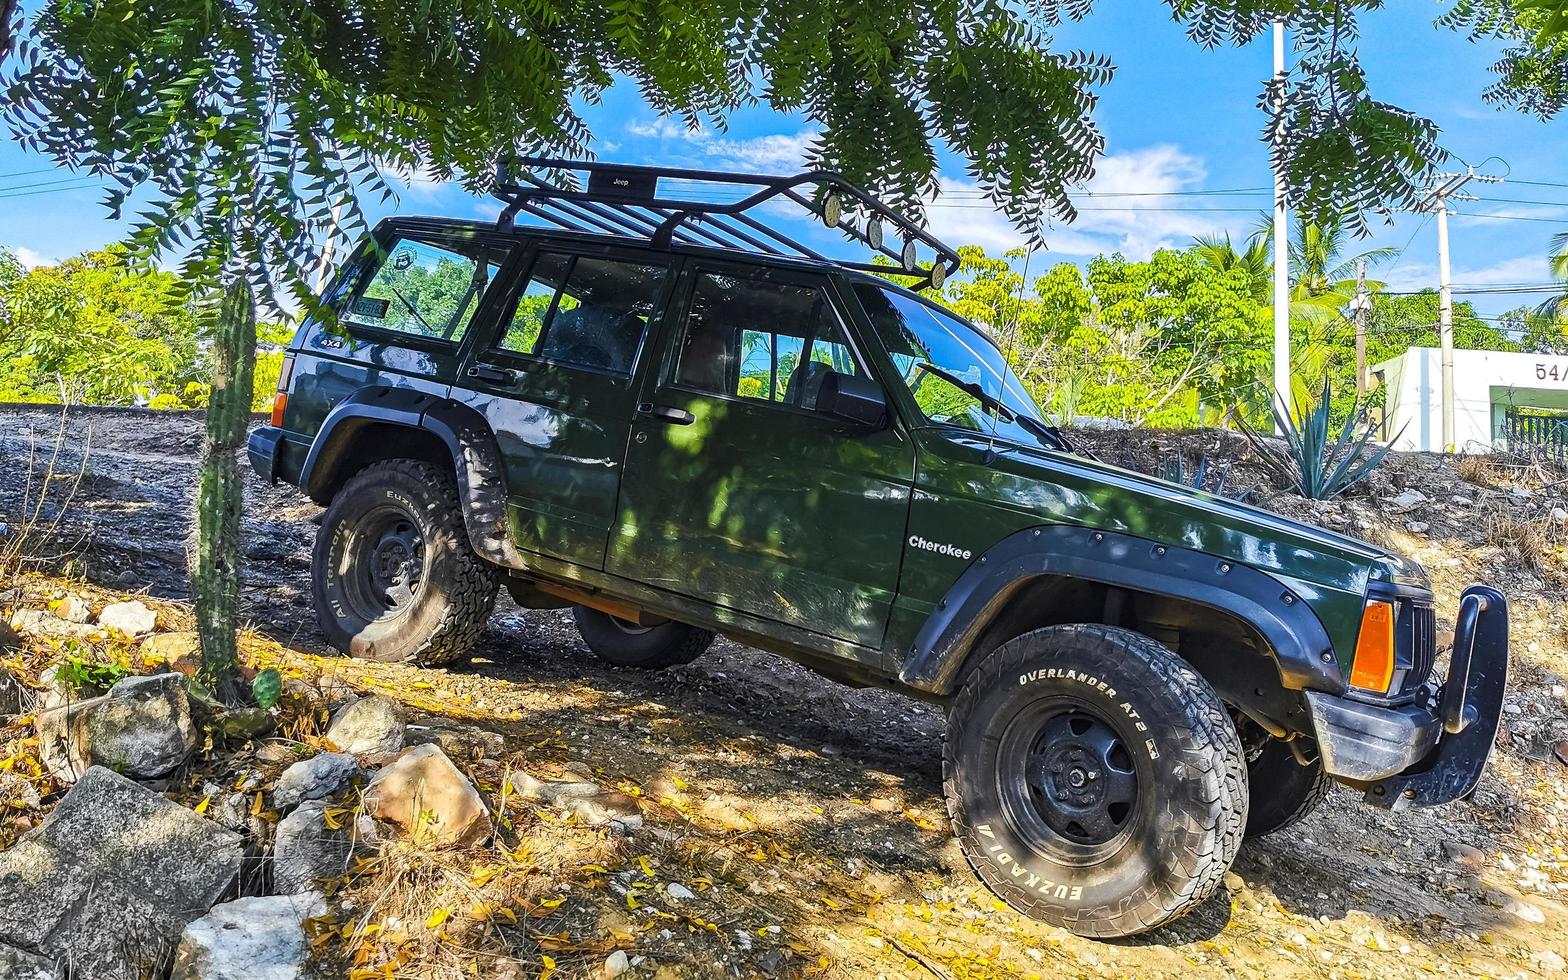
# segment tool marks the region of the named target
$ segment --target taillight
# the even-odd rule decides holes
[[[275,395],[272,406],[270,423],[274,427],[282,427],[287,400],[287,393],[291,380],[296,356],[288,354],[283,358]]]
[[[1385,694],[1391,685],[1395,668],[1394,624],[1395,620],[1394,606],[1387,601],[1373,600],[1366,603],[1356,646],[1349,682],[1352,687]]]

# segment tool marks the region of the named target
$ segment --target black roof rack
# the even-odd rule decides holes
[[[915,288],[938,287],[960,267],[958,252],[868,193],[831,171],[807,171],[789,177],[578,161],[539,157],[523,157],[501,162],[492,193],[507,204],[497,224],[509,231],[518,213],[524,212],[568,230],[645,237],[662,248],[676,242],[694,246],[749,250],[769,255],[802,257],[867,272],[908,276],[919,280]],[[831,259],[759,220],[751,212],[777,197],[789,200],[850,239],[893,261],[893,266]],[[721,203],[660,196],[660,179],[758,188],[735,202]],[[586,189],[556,186],[534,171],[587,172]],[[897,249],[884,240],[882,223],[891,224],[900,243]],[[920,264],[919,244],[936,254],[928,267]]]

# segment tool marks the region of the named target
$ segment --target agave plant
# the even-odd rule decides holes
[[[1276,427],[1283,437],[1283,447],[1270,437],[1257,431],[1238,415],[1236,419],[1239,427],[1265,465],[1296,492],[1309,499],[1326,500],[1338,496],[1365,478],[1386,456],[1397,439],[1380,446],[1372,442],[1374,428],[1365,419],[1365,409],[1359,396],[1353,403],[1349,415],[1336,435],[1332,434],[1330,423],[1331,391],[1326,379],[1321,394],[1315,401],[1305,405],[1298,404],[1294,415],[1277,397],[1272,407]]]
[[[1252,488],[1237,490],[1228,484],[1232,464],[1228,462],[1215,464],[1207,453],[1201,454],[1195,467],[1189,468],[1185,457],[1178,452],[1161,459],[1157,475],[1164,480],[1218,496],[1245,502],[1252,492]]]

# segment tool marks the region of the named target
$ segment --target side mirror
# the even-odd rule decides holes
[[[888,408],[885,393],[876,382],[864,377],[829,371],[822,381],[816,403],[817,410],[844,420],[869,427],[880,427],[886,421]]]

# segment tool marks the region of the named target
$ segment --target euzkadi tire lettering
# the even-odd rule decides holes
[[[988,887],[1017,910],[1082,935],[1113,938],[1145,931],[1184,914],[1216,891],[1240,844],[1247,810],[1247,771],[1239,739],[1224,706],[1208,683],[1175,654],[1147,636],[1123,629],[1085,624],[1043,628],[1000,645],[971,670],[954,702],[944,743],[944,790],[955,832],[972,867]]]

